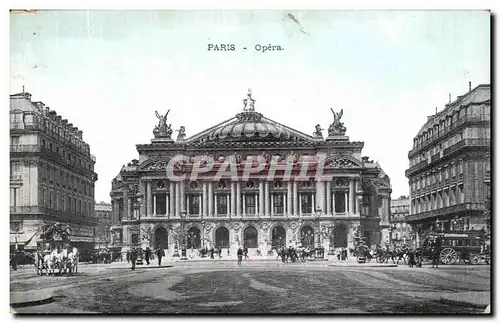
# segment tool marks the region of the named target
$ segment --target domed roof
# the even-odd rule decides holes
[[[278,124],[263,118],[262,114],[255,112],[244,112],[236,115],[236,119],[226,124],[224,124],[211,130],[207,135],[208,140],[226,139],[265,138],[272,138],[289,140],[293,138],[293,136],[289,130]]]

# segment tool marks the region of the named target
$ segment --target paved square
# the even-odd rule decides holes
[[[42,277],[35,275],[33,268],[25,268],[11,274],[11,292],[41,291],[53,294],[53,301],[46,304],[14,308],[17,313],[79,313],[83,312],[114,313],[244,313],[250,314],[265,313],[279,314],[284,313],[482,313],[489,303],[490,279],[490,268],[486,266],[450,266],[437,269],[397,267],[389,268],[379,268],[364,266],[336,266],[329,262],[321,262],[293,264],[284,264],[278,261],[246,261],[241,268],[233,261],[219,261],[191,262],[176,262],[172,267],[156,268],[152,266],[133,271],[124,264],[94,265],[82,265],[78,276]]]

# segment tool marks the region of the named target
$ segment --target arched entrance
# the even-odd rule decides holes
[[[187,235],[187,248],[190,249],[201,249],[201,234],[200,230],[196,227],[192,227],[188,230]]]
[[[258,246],[258,235],[257,231],[254,227],[250,226],[244,230],[243,235],[243,246],[247,248],[257,248]]]
[[[227,228],[223,227],[220,227],[216,230],[215,235],[215,244],[216,248],[229,248],[229,231]]]
[[[277,226],[272,229],[272,247],[278,249],[282,247],[286,247],[286,230],[281,226]]]
[[[334,232],[334,244],[335,248],[347,248],[347,240],[348,230],[346,225],[342,223],[340,223],[335,225]]]
[[[168,232],[165,228],[161,227],[158,227],[154,232],[155,239],[154,242],[154,249],[156,249],[160,247],[160,245],[162,249],[168,249]]]
[[[303,247],[308,248],[313,248],[315,239],[314,229],[308,225],[304,225],[306,226],[303,226],[300,232],[300,240]]]

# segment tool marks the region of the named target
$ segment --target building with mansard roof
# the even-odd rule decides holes
[[[231,118],[190,137],[186,137],[186,127],[179,127],[176,140],[172,139],[173,130],[167,122],[167,116],[157,115],[159,122],[153,131],[154,137],[149,144],[137,144],[138,158],[124,165],[113,180],[111,193],[113,216],[112,238],[114,246],[123,245],[122,252],[126,252],[131,245],[154,248],[161,247],[171,256],[182,245],[188,249],[211,247],[227,249],[234,255],[239,246],[249,248],[251,254],[259,249],[262,253],[284,246],[324,247],[327,252],[333,252],[335,248],[353,248],[357,237],[364,236],[368,244],[373,245],[388,241],[391,185],[389,178],[377,163],[362,156],[363,142],[352,141],[345,135],[346,129],[341,121],[343,111],[334,113],[334,120],[328,129],[328,134],[325,139],[319,124],[311,136],[270,119],[255,110],[255,101],[249,92],[244,102],[244,110]]]
[[[98,177],[94,170],[95,158],[90,152],[90,146],[82,139],[83,132],[41,102],[32,102],[31,94],[24,91],[10,96],[10,240],[12,246],[28,249],[35,249],[43,224],[59,222],[70,226],[72,244],[80,249],[93,249],[94,232],[97,222],[94,217],[94,185]]]
[[[490,116],[491,102],[490,85],[480,85],[445,105],[445,109],[429,117],[414,139],[413,149],[408,152],[409,166],[406,172],[410,188],[410,213],[406,219],[412,227],[418,241],[425,231],[435,229],[443,232],[458,231],[479,231],[485,227],[484,215],[485,203],[490,192],[491,156],[491,120]]]

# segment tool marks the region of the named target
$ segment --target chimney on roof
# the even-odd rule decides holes
[[[471,81],[469,81],[469,93],[471,90]]]
[[[435,111],[436,115],[437,113],[438,108],[436,106]]]
[[[451,93],[449,93],[449,105],[451,102]]]
[[[22,89],[22,93],[26,92],[25,91],[25,87],[23,84]]]

